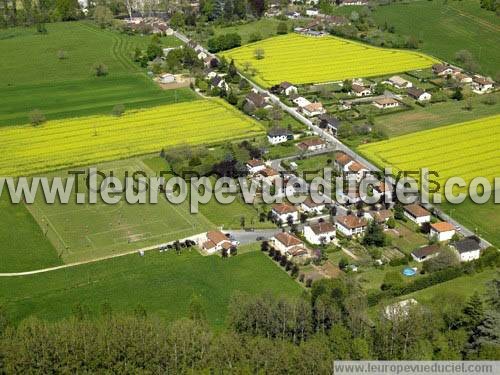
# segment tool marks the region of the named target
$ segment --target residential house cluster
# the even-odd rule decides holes
[[[436,64],[432,66],[432,70],[435,75],[439,77],[450,77],[454,79],[458,82],[464,84],[470,84],[474,93],[481,94],[493,91],[495,83],[491,78],[478,75],[469,75],[459,68],[446,64]]]

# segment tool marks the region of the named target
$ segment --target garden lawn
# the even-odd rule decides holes
[[[47,34],[41,35],[31,28],[13,28],[0,31],[0,75],[2,79],[0,83],[0,102],[5,105],[0,106],[0,126],[26,123],[29,111],[40,109],[48,119],[52,119],[100,113],[109,113],[115,104],[123,104],[128,108],[148,107],[175,101],[175,94],[179,101],[192,100],[194,95],[181,90],[177,93],[163,91],[146,76],[141,68],[131,60],[136,47],[145,49],[152,38],[148,36],[131,36],[112,31],[100,29],[90,22],[47,23]],[[93,68],[98,63],[107,65],[108,75],[104,77],[96,77]],[[181,43],[173,37],[164,37],[160,40],[164,46],[176,46]],[[65,58],[60,58],[60,51],[64,51]]]
[[[296,34],[289,34],[254,43],[221,53],[228,59],[234,59],[238,67],[248,74],[252,73],[248,68],[255,68],[255,74],[251,78],[257,83],[266,87],[270,87],[283,81],[287,81],[297,84],[316,83],[342,80],[357,77],[371,77],[417,69],[426,68],[437,62],[434,58],[415,52],[378,48],[340,38],[329,36],[318,38],[309,37]],[[258,59],[253,55],[256,49],[264,49],[264,58]]]
[[[100,162],[155,152],[165,148],[181,144],[191,145],[206,144],[253,137],[264,133],[264,129],[259,123],[238,111],[220,99],[211,99],[161,106],[150,109],[128,111],[120,117],[102,115],[49,121],[37,127],[27,125],[0,128],[0,176],[20,176]]]
[[[11,204],[7,197],[4,194],[0,199],[0,273],[20,272],[60,265],[62,262],[54,248],[23,204],[15,205]]]
[[[15,322],[32,315],[49,320],[57,320],[71,315],[75,305],[80,304],[88,308],[92,315],[99,314],[103,303],[109,304],[114,312],[131,313],[140,304],[149,314],[159,316],[168,320],[172,320],[187,316],[189,304],[193,295],[198,295],[207,316],[208,322],[217,329],[225,326],[229,300],[236,290],[252,294],[259,294],[267,291],[283,297],[299,297],[302,291],[301,287],[259,250],[226,259],[216,256],[203,257],[194,249],[185,251],[179,255],[172,253],[147,252],[143,258],[136,254],[37,275],[0,279],[0,302],[7,310],[9,317]]]
[[[413,35],[422,41],[421,50],[432,55],[452,63],[457,63],[455,56],[456,52],[464,49],[470,51],[479,63],[481,72],[494,76],[499,73],[498,62],[500,58],[500,50],[497,43],[500,38],[500,18],[493,12],[481,8],[478,0],[456,1],[437,0],[431,1],[420,0],[408,2],[394,3],[384,6],[380,6],[373,12],[373,16],[380,26],[386,24],[396,27],[394,32],[405,35]]]

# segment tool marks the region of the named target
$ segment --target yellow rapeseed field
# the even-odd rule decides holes
[[[424,168],[438,172],[441,184],[447,179],[453,176],[461,177],[467,182],[478,176],[486,177],[491,183],[495,177],[500,176],[500,115],[493,116],[402,136],[383,141],[360,146],[359,151],[365,156],[381,167],[392,167],[397,171],[413,171]]]
[[[119,117],[102,115],[50,121],[36,127],[29,125],[0,128],[0,176],[21,176],[59,169],[156,152],[168,147],[180,144],[208,144],[227,140],[250,137],[264,132],[263,126],[239,112],[221,100],[215,100],[200,100],[157,107],[150,109],[130,111]]]
[[[439,60],[416,52],[378,48],[331,36],[315,37],[304,36],[297,34],[288,34],[246,45],[223,53],[227,59],[234,59],[236,64],[240,69],[249,71],[256,70],[253,78],[257,83],[267,87],[286,81],[296,84],[316,83],[342,80],[358,77],[372,77],[430,67]],[[255,58],[254,53],[256,49],[264,49],[264,58],[259,60]]]

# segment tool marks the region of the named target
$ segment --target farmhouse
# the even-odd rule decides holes
[[[334,117],[327,114],[323,114],[318,116],[319,123],[318,124],[321,129],[323,129],[334,136],[337,136],[338,130],[340,126],[340,120]]]
[[[219,231],[207,231],[204,241],[202,243],[201,248],[207,252],[208,254],[212,254],[223,249],[229,250],[232,245],[231,241],[227,238],[225,234]]]
[[[389,78],[387,82],[393,86],[399,89],[403,89],[412,87],[413,85],[413,83],[409,81],[404,79],[401,77],[396,75]]]
[[[285,224],[289,221],[289,217],[291,217],[293,221],[294,222],[298,221],[299,217],[298,216],[298,209],[294,206],[284,203],[280,203],[282,204],[274,204],[272,207],[272,211],[271,211],[276,220],[280,220],[283,224]]]
[[[445,76],[450,75],[454,73],[454,69],[448,65],[442,64],[434,64],[432,67],[432,69],[433,73],[439,76]]]
[[[441,249],[439,245],[435,244],[434,245],[430,245],[421,247],[411,252],[411,255],[414,260],[418,262],[423,262],[434,257],[438,255]]]
[[[347,215],[345,216],[340,216],[336,217],[336,226],[337,230],[341,232],[344,235],[350,237],[355,237],[359,236],[364,233],[367,227],[367,221],[365,218],[352,215]]]
[[[301,208],[304,212],[309,213],[317,214],[321,214],[322,212],[325,208],[325,203],[317,203],[313,201],[310,197],[307,197],[301,204]]]
[[[248,160],[246,164],[247,169],[250,174],[254,174],[258,172],[262,171],[266,169],[265,163],[260,159],[250,159],[252,160]]]
[[[472,78],[472,87],[474,92],[480,94],[485,93],[493,89],[494,83],[493,81],[488,78],[487,78],[477,75]]]
[[[382,99],[377,99],[373,101],[373,105],[378,108],[381,109],[386,109],[398,107],[400,103],[395,99],[391,98],[380,98]]]
[[[279,176],[279,172],[274,169],[266,167],[256,173],[255,175],[255,179],[261,181],[268,182],[266,183],[272,184],[277,177]]]
[[[248,93],[246,97],[245,96],[246,103],[250,104],[254,109],[265,108],[271,107],[268,103],[269,99],[268,97],[262,94],[251,91],[252,92]]]
[[[208,57],[207,53],[202,50],[198,52],[197,56],[199,60],[204,60]]]
[[[347,170],[347,166],[354,161],[350,156],[343,152],[337,152],[335,158],[335,162],[334,162],[336,169],[340,172],[346,172]]]
[[[422,89],[414,87],[412,87],[407,89],[407,92],[410,97],[421,102],[423,101],[427,101],[431,99],[431,94],[427,92],[426,92]]]
[[[316,138],[312,139],[308,139],[301,142],[297,144],[297,148],[298,147],[303,151],[315,151],[326,148],[327,145],[325,141],[320,138]]]
[[[283,94],[287,96],[289,96],[293,94],[296,94],[298,91],[297,87],[290,83],[291,82],[283,82],[278,85],[274,86],[269,90],[273,93],[276,94]]]
[[[410,204],[412,205],[408,205],[404,206],[404,216],[405,216],[415,223],[419,225],[421,225],[425,223],[429,223],[431,219],[431,213],[424,208],[418,204]]]
[[[298,107],[302,108],[312,103],[304,97],[298,97],[294,99],[293,98],[293,103],[297,105]]]
[[[367,96],[371,95],[371,89],[368,87],[362,85],[356,84],[352,84],[352,91],[354,94],[355,95],[359,97]]]
[[[461,262],[466,262],[474,260],[479,258],[481,249],[480,244],[480,240],[475,236],[471,236],[461,240],[451,243],[451,247],[455,249],[459,256]]]
[[[311,103],[303,107],[302,108],[303,113],[308,117],[312,117],[323,114],[326,112],[321,102],[317,102],[315,103]]]
[[[268,132],[267,136],[269,143],[273,144],[274,145],[286,142],[289,140],[293,140],[293,133],[287,129],[283,128],[273,128]]]
[[[228,84],[225,81],[221,76],[217,75],[210,80],[211,87],[214,88],[224,89],[227,91],[229,88]]]
[[[318,222],[318,223],[305,226],[303,230],[304,237],[309,243],[317,245],[326,244],[330,243],[335,239],[336,231],[335,227],[332,223],[326,222]]]
[[[434,223],[430,225],[430,229],[429,236],[430,239],[436,238],[440,242],[447,241],[451,240],[455,233],[456,233],[455,228],[451,223],[445,222],[437,222],[439,223]]]
[[[278,232],[272,240],[275,249],[279,251],[283,255],[293,258],[302,257],[307,257],[308,253],[307,249],[302,241],[294,235],[287,232]]]
[[[372,220],[376,222],[378,224],[384,227],[384,229],[387,229],[387,223],[389,219],[393,216],[391,211],[389,210],[382,210],[378,211],[370,211],[365,213],[364,216],[367,220]]]

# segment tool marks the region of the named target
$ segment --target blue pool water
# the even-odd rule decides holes
[[[408,268],[408,267],[403,270],[403,274],[406,276],[413,276],[417,273],[416,272],[414,269],[410,268]]]

